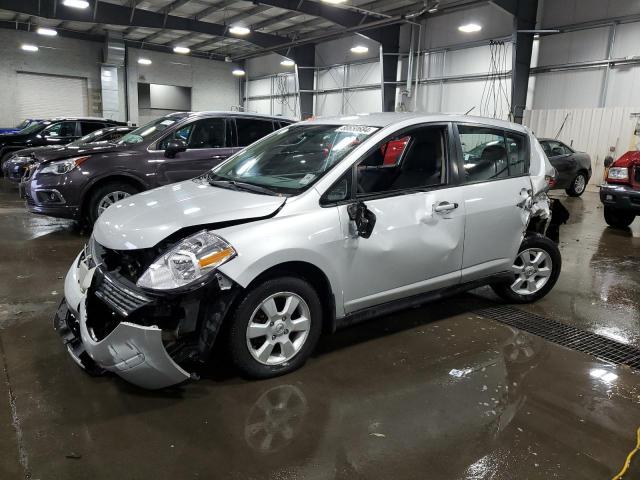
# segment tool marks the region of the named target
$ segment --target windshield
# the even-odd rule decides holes
[[[159,133],[165,130],[178,122],[187,116],[187,114],[177,115],[172,113],[172,115],[159,118],[148,123],[134,130],[121,138],[117,143],[120,145],[127,145],[138,144],[144,141],[146,138]]]
[[[15,127],[18,130],[22,130],[28,126],[31,122],[31,120],[25,120],[23,121]]]
[[[51,123],[52,122],[34,122],[30,124],[25,128],[18,133],[22,134],[28,134],[36,132],[41,130]]]
[[[238,182],[267,188],[275,193],[296,194],[306,189],[320,178],[355,148],[378,129],[374,127],[348,125],[344,126],[312,124],[299,124],[282,129],[245,149],[211,171],[209,177],[211,181],[223,181]]]

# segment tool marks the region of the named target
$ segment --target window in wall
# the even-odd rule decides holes
[[[238,139],[238,146],[243,147],[251,144],[263,137],[273,132],[274,130],[273,122],[270,120],[265,120],[245,118],[236,118],[236,123]]]
[[[65,121],[56,123],[45,129],[43,133],[45,136],[56,137],[72,137],[76,135],[76,121]]]
[[[429,126],[415,128],[399,136],[386,141],[359,163],[357,167],[357,186],[359,195],[363,195],[404,190],[423,187],[436,186],[445,182],[444,169],[446,154],[446,128],[441,126]]]
[[[467,183],[507,178],[509,174],[508,158],[504,134],[503,130],[482,127],[459,125],[458,130],[463,153],[465,178]]]

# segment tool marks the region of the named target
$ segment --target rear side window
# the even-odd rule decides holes
[[[528,170],[528,154],[526,136],[512,132],[506,132],[500,129],[475,126],[459,125],[458,129],[463,155],[465,182],[470,183],[500,179],[526,174]]]
[[[244,118],[236,118],[236,123],[238,139],[238,146],[243,147],[251,144],[274,131],[274,126],[271,120],[252,119]]]
[[[84,136],[97,130],[103,128],[105,128],[105,124],[101,123],[91,122],[80,122],[81,130],[81,135]]]
[[[405,190],[442,185],[445,179],[446,147],[447,129],[442,126],[425,126],[410,130],[396,137],[386,140],[360,162],[357,167],[357,194],[364,195]]]

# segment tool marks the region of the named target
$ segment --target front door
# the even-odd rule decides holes
[[[214,117],[197,120],[179,128],[160,142],[158,148],[163,151],[169,141],[177,139],[184,141],[187,145],[187,150],[176,154],[173,158],[164,157],[159,163],[159,177],[163,183],[172,183],[193,178],[212,168],[226,159],[234,153],[231,141],[231,128],[227,119],[219,117]]]
[[[350,313],[360,309],[458,283],[461,264],[465,216],[461,187],[451,184],[449,151],[451,134],[449,125],[425,125],[405,130],[384,142],[361,160],[352,173],[356,178],[354,184],[356,201],[363,202],[367,209],[375,215],[375,224],[369,239],[358,236],[354,230],[354,223],[349,216],[349,205],[339,205],[338,209],[344,238],[343,262],[345,312]]]
[[[520,245],[529,217],[526,204],[530,198],[532,187],[529,175],[529,146],[527,137],[523,134],[481,126],[464,124],[457,126],[464,187],[464,202],[466,214],[462,271],[462,282],[471,281],[491,274],[510,270]]]

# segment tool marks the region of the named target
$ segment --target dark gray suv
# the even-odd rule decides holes
[[[195,177],[213,167],[244,147],[272,132],[294,122],[285,118],[235,112],[183,112],[170,114],[155,120],[127,134],[116,143],[102,146],[93,145],[74,151],[72,156],[62,158],[55,154],[45,154],[27,182],[25,193],[29,210],[34,213],[78,220],[87,220],[92,224],[104,210],[117,201],[141,191]]]

